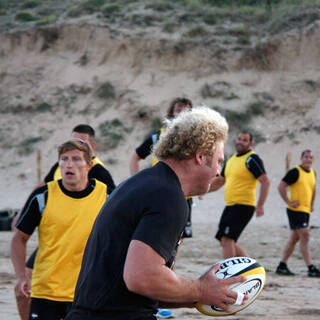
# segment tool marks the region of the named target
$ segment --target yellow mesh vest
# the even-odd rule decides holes
[[[59,165],[55,171],[54,175],[53,180],[58,180],[62,179],[61,170],[60,172],[60,168]],[[92,160],[93,163],[92,168],[96,165],[99,164],[104,167],[106,166],[97,158],[99,157],[94,157]]]
[[[299,201],[300,205],[296,208],[291,207],[287,206],[290,210],[303,212],[307,213],[311,213],[311,206],[312,198],[315,186],[315,174],[313,168],[308,173],[299,166],[296,167],[299,172],[299,177],[297,181],[293,184],[289,186],[290,194],[289,201]]]
[[[41,298],[57,301],[73,301],[75,287],[80,269],[85,246],[95,220],[106,199],[106,185],[96,180],[96,185],[93,191],[87,196],[83,198],[77,199],[66,196],[61,190],[57,181],[52,181],[48,183],[48,197],[47,202],[38,230],[39,248],[36,257],[32,280],[32,297]]]
[[[226,183],[225,184],[225,201],[227,206],[238,204],[248,205],[255,206],[256,202],[256,190],[258,181],[246,166],[246,161],[250,155],[255,153],[251,151],[241,156],[238,156],[235,154],[228,160],[226,165],[224,174]]]

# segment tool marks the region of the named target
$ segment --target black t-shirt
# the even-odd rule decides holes
[[[256,154],[253,154],[249,156],[246,162],[246,166],[251,173],[253,174],[255,178],[259,178],[261,175],[266,173],[263,162],[260,157]],[[224,178],[225,166],[225,165],[224,164],[221,174]],[[251,151],[252,150],[248,150],[246,153]],[[242,156],[244,154],[242,154],[238,156]]]
[[[160,130],[147,137],[147,138],[140,146],[136,148],[136,152],[141,159],[144,159],[151,154],[152,150],[152,149],[155,144],[159,139],[161,131]]]
[[[165,259],[168,268],[172,265],[180,238],[187,220],[189,209],[178,178],[172,169],[163,162],[159,162],[156,166],[141,171],[118,186],[109,198],[97,218],[86,246],[81,269],[76,288],[73,308],[71,313],[66,319],[78,319],[75,314],[90,315],[88,319],[99,319],[102,315],[107,319],[119,320],[126,319],[156,319],[153,315],[157,307],[157,301],[131,292],[127,289],[123,277],[123,271],[128,248],[131,240],[139,240],[150,246]]]
[[[116,187],[112,177],[108,170],[104,167],[98,163],[91,168],[88,175],[88,178],[91,179],[95,178],[96,179],[107,185],[107,194],[111,194],[111,193]],[[50,170],[44,179],[45,183],[47,183],[54,180],[54,175],[60,163],[56,162],[51,168]]]
[[[282,180],[283,181],[289,185],[296,183],[299,177],[299,171],[296,167],[291,169],[286,173],[286,174]],[[300,166],[299,167],[306,172],[310,172],[310,170],[307,170]]]

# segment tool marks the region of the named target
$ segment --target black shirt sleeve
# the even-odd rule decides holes
[[[289,185],[291,185],[293,184],[298,180],[299,176],[299,172],[297,168],[292,168],[294,169],[289,170],[286,174],[282,180],[283,181]]]
[[[111,193],[116,187],[116,186],[111,175],[108,170],[101,165],[99,164],[98,164],[93,167],[90,170],[88,175],[89,179],[95,178],[96,179],[107,185],[107,194],[111,194]]]
[[[152,151],[152,148],[155,142],[158,141],[160,135],[160,131],[157,131],[148,137],[140,146],[136,148],[136,152],[141,159],[144,159],[150,155]]]
[[[189,209],[186,201],[184,197],[180,198],[168,194],[164,197],[159,197],[158,193],[153,197],[149,197],[150,206],[144,214],[137,227],[132,238],[144,242],[150,246],[166,260],[166,265],[170,268],[176,253],[176,246],[181,236],[187,221],[188,213]],[[163,199],[167,199],[164,202]]]
[[[47,201],[47,196],[48,192],[47,185],[38,188],[33,192],[32,192],[27,201],[22,211],[19,219],[16,224],[16,228],[25,233],[31,235],[39,224]]]
[[[59,165],[59,164],[57,161],[52,167],[48,173],[45,177],[44,179],[45,183],[47,183],[54,180],[54,174]]]
[[[263,162],[257,154],[253,154],[249,156],[246,162],[246,165],[249,170],[253,174],[255,178],[259,178],[261,175],[266,173]]]

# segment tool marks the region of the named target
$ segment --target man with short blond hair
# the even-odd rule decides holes
[[[76,281],[79,273],[82,257],[85,245],[95,219],[106,200],[107,194],[107,186],[95,179],[88,180],[88,173],[92,166],[92,150],[88,143],[81,140],[69,140],[58,147],[59,165],[61,171],[62,179],[53,181],[34,190],[29,197],[21,213],[15,229],[11,245],[11,257],[18,280],[16,288],[19,294],[27,297],[31,296],[30,319],[60,320],[64,318],[73,300]],[[36,257],[31,284],[25,268],[26,252],[26,246],[29,239],[36,228],[38,228],[38,251]]]

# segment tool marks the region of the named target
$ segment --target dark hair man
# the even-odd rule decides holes
[[[251,219],[255,210],[257,218],[264,214],[264,206],[268,193],[270,183],[268,178],[262,161],[258,155],[251,149],[254,144],[252,134],[247,131],[243,131],[238,134],[235,146],[236,151],[226,163],[220,175],[212,183],[210,190],[215,191],[225,184],[225,198],[226,206],[221,217],[218,230],[216,237],[220,242],[223,250],[223,257],[226,258],[237,256],[247,256],[245,250],[238,245],[237,241],[244,229]],[[260,184],[260,196],[256,205],[256,192],[258,181]]]
[[[310,214],[313,210],[313,206],[315,198],[316,189],[315,185],[316,179],[315,173],[312,167],[314,158],[311,150],[307,149],[302,152],[301,157],[301,164],[288,171],[278,186],[278,190],[281,197],[287,205],[287,212],[290,228],[291,230],[290,237],[285,247],[281,261],[276,269],[276,273],[282,275],[294,275],[287,266],[287,262],[294,250],[297,243],[300,241],[300,248],[304,261],[308,268],[308,277],[320,277],[320,271],[312,264],[310,248],[309,246],[310,232],[309,224]],[[288,188],[290,193],[290,197],[288,197]]]

